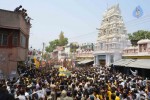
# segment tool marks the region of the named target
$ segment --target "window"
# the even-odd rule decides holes
[[[26,46],[26,38],[22,33],[20,36],[20,46],[25,48]]]
[[[7,46],[8,44],[8,34],[6,33],[1,33],[0,36],[0,46]]]
[[[18,33],[14,33],[13,36],[13,42],[12,40],[13,46],[18,46],[18,40],[19,36],[18,38]]]

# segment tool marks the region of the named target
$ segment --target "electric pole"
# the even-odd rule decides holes
[[[45,45],[44,41],[43,43],[43,47],[42,52],[42,59],[43,57]]]

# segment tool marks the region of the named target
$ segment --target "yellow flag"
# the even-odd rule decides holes
[[[64,69],[61,65],[59,68],[60,73],[62,71],[64,71]]]
[[[36,68],[39,68],[40,64],[39,60],[38,62],[37,60],[34,56],[34,60]]]

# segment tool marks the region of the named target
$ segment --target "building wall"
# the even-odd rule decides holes
[[[93,50],[94,44],[92,43],[83,43],[81,44],[80,44],[78,49],[76,50],[75,55],[76,60],[80,60],[78,61],[82,60],[80,61],[85,60],[94,60]]]
[[[67,57],[70,57],[71,52],[70,51],[70,47],[65,47],[65,52],[67,55]]]
[[[122,53],[116,52],[114,54],[114,62],[121,59],[122,57]]]
[[[123,50],[123,55],[122,55],[124,59],[150,59],[150,40],[146,39],[143,39],[138,41],[138,45],[135,47],[132,46],[127,48]]]
[[[64,50],[60,50],[59,52],[58,50],[58,60],[59,62],[62,58],[63,59],[67,58],[67,56]]]
[[[61,51],[58,51],[58,61],[61,60]]]
[[[30,30],[30,26],[29,23],[27,23],[24,19],[22,15],[19,15],[19,20],[20,18],[19,22],[20,20],[20,27],[23,32],[25,35],[29,35]]]
[[[22,61],[26,60],[28,52],[28,50],[20,47],[15,48],[13,49],[17,49],[16,50],[18,54],[17,61]]]
[[[15,48],[11,48],[13,49],[7,48],[1,48],[0,51],[0,59],[1,57],[0,64],[0,68],[3,72],[6,76],[7,75],[11,73],[11,71],[16,70],[17,69],[17,65],[18,61],[25,61],[25,60],[27,56],[26,51],[27,53],[27,50],[19,47]]]
[[[79,51],[75,53],[75,56],[76,60],[84,60],[89,59],[94,60],[94,58],[93,51]]]
[[[8,45],[6,46],[0,46],[0,70],[2,70],[4,74],[5,75],[9,75],[12,71],[16,71],[17,67],[17,63],[20,61],[25,61],[26,57],[27,59],[28,49],[29,34],[30,28],[30,23],[27,23],[25,18],[23,16],[21,12],[17,12],[4,10],[0,9],[0,34],[5,34],[5,33],[9,34],[7,39],[8,41]],[[18,43],[17,45],[13,45],[13,36],[16,32],[18,35]],[[24,47],[21,46],[21,41],[25,40],[24,37],[26,37],[26,41],[23,43],[26,43]],[[21,33],[24,36],[22,40],[21,38]]]
[[[1,10],[0,8],[0,26],[6,27],[17,28],[18,29],[20,25],[19,22],[19,15],[16,13],[11,11]]]
[[[58,51],[53,52],[51,54],[51,58],[53,59],[57,59],[58,61]]]
[[[21,13],[17,12],[9,11],[5,10],[1,10],[0,8],[0,27],[7,28],[17,29],[21,29],[25,35],[29,35],[30,25],[30,24],[26,22],[26,21],[23,17]]]

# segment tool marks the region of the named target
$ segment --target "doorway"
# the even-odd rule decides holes
[[[107,60],[99,60],[99,62],[100,66],[105,67],[106,61]]]

